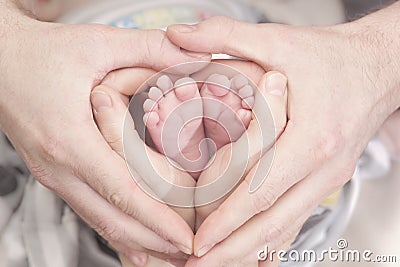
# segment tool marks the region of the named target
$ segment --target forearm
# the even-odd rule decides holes
[[[381,110],[381,112],[391,113],[400,107],[400,33],[399,29],[400,25],[400,1],[386,8],[365,17],[355,22],[351,23],[355,33],[359,35],[363,40],[365,47],[369,52],[365,56],[369,57],[371,70],[367,78],[375,81],[377,92],[377,104],[381,103],[387,107],[387,110]]]

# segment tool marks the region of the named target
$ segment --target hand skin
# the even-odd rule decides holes
[[[186,53],[170,43],[162,31],[143,31],[118,29],[100,25],[67,25],[39,22],[25,15],[10,1],[0,0],[0,129],[5,132],[37,180],[60,195],[85,221],[111,243],[127,252],[140,246],[162,253],[179,254],[177,247],[190,255],[192,248],[193,233],[183,219],[170,208],[152,199],[142,192],[131,178],[122,159],[106,143],[95,124],[90,103],[90,92],[110,71],[126,67],[142,67],[157,70],[183,62],[198,60],[209,60],[209,55]],[[165,224],[159,220],[160,213],[169,224]]]
[[[123,136],[127,137],[122,131],[127,127],[121,127],[125,122],[125,117],[130,96],[134,95],[137,89],[144,79],[144,75],[151,76],[152,73],[148,70],[137,68],[129,68],[111,72],[99,86],[95,87],[91,96],[96,122],[105,139],[113,150],[123,157],[129,147],[123,147]],[[261,88],[263,94],[271,109],[278,135],[282,132],[287,122],[286,113],[286,96],[285,91],[287,79],[281,74],[274,72],[265,73],[261,67],[251,62],[234,60],[220,60],[215,62],[229,66],[241,72],[251,80],[261,85],[266,83],[266,79],[275,86],[271,89],[283,91],[281,95],[270,94]],[[197,183],[188,173],[180,171],[176,168],[170,168],[170,163],[161,155],[150,149],[148,155],[159,173],[164,179],[181,186],[199,186],[211,183],[224,172],[227,162],[225,155],[229,154],[230,146],[228,145],[219,150],[212,165],[201,174]],[[195,217],[198,225],[227,198],[225,197],[208,205],[197,207],[196,210],[187,208],[172,208],[185,219],[188,224],[193,227]],[[184,266],[188,258],[172,259],[166,255],[156,254],[150,250],[141,249],[141,254],[137,254],[136,258],[144,259],[138,266],[165,266],[157,258],[169,261],[177,266]],[[259,156],[260,152],[259,133],[257,121],[253,119],[247,131],[252,148],[249,152],[253,163]],[[197,80],[207,79],[214,70],[206,68],[192,75]],[[111,99],[112,106],[103,106],[105,97]],[[123,267],[131,266],[122,255]],[[254,258],[251,266],[257,266]],[[130,262],[139,262],[134,259]],[[143,253],[148,253],[148,256]]]
[[[250,254],[256,257],[256,252],[266,244],[278,247],[292,239],[315,207],[326,197],[340,188],[351,178],[358,158],[364,149],[386,118],[400,106],[400,36],[398,32],[400,3],[396,3],[388,8],[352,23],[328,27],[296,27],[272,24],[253,25],[221,17],[214,18],[194,26],[180,25],[170,26],[166,33],[172,42],[185,49],[197,52],[224,53],[254,61],[267,70],[272,69],[280,71],[289,78],[289,120],[288,125],[278,141],[274,164],[266,180],[257,192],[249,193],[250,174],[227,200],[205,220],[195,236],[194,253],[202,258],[192,257],[186,266],[229,266],[243,262],[245,257]]]

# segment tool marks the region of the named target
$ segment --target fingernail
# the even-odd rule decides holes
[[[180,244],[175,244],[175,245],[179,250],[180,251],[188,255],[191,255],[192,253],[192,249],[184,245]]]
[[[113,107],[112,106],[112,101],[110,96],[104,92],[100,91],[99,91],[92,93],[91,100],[95,112],[100,112],[104,109]]]
[[[211,54],[205,53],[194,52],[186,50],[181,48],[181,50],[182,52],[190,57],[198,59],[205,59],[210,60],[211,58]]]
[[[270,94],[278,96],[283,96],[285,93],[287,85],[287,77],[280,73],[274,73],[272,74],[266,78],[265,84],[264,86],[266,91]]]
[[[141,267],[146,265],[147,261],[148,260],[144,258],[139,256],[129,256],[130,261],[136,266],[137,266]]]
[[[197,26],[195,25],[180,24],[178,24],[180,25],[174,25],[171,27],[175,28],[173,29],[181,33],[190,33],[196,30],[197,28]]]
[[[207,246],[203,246],[199,251],[198,250],[197,257],[201,257],[210,251],[214,246],[215,245],[205,245]]]

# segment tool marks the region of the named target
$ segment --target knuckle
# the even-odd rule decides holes
[[[318,135],[320,136],[316,139],[315,145],[315,149],[316,157],[321,159],[323,160],[327,160],[332,158],[336,155],[342,150],[344,146],[344,142],[342,137],[340,133],[336,131],[325,131],[321,134]]]
[[[61,156],[63,149],[59,140],[59,138],[55,137],[49,137],[48,139],[47,137],[47,142],[43,142],[41,146],[41,153],[44,157],[44,159],[48,162],[59,162],[61,161],[63,157]]]
[[[49,145],[44,145],[40,146],[39,154],[25,158],[25,162],[32,175],[37,180],[42,184],[47,187],[54,190],[56,187],[56,179],[54,179],[53,172],[50,166],[55,163],[57,163],[58,154],[51,145],[47,144]]]
[[[114,224],[107,221],[105,221],[99,220],[97,225],[96,225],[93,227],[94,229],[97,233],[108,241],[111,242],[116,241],[120,241],[122,236],[124,236]]]
[[[253,201],[253,205],[256,213],[259,213],[264,211],[271,207],[276,201],[279,197],[273,192],[275,192],[272,187],[268,186],[265,190],[261,191],[254,196]]]
[[[155,64],[159,64],[160,58],[163,58],[165,54],[165,51],[171,51],[174,47],[177,49],[169,40],[166,35],[164,31],[154,29],[156,30],[150,30],[145,32],[145,40],[144,44],[146,49],[144,50],[145,56],[142,58],[148,62],[143,62],[143,65],[149,65],[153,69],[157,69]]]
[[[39,182],[46,187],[54,191],[56,191],[57,185],[56,180],[54,179],[52,171],[51,171],[44,164],[28,159],[26,162],[27,166],[31,173],[34,178]]]
[[[135,209],[131,208],[133,207],[130,203],[126,196],[121,192],[113,192],[109,194],[108,201],[119,209],[126,214],[128,214],[133,217],[136,218],[137,213]]]

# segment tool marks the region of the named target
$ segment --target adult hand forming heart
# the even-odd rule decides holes
[[[270,150],[271,157],[262,166],[262,178],[267,175],[273,154],[273,144],[275,139],[283,130],[286,124],[286,78],[281,74],[274,72],[267,73],[259,66],[250,62],[230,60],[226,60],[211,64],[199,63],[208,66],[193,74],[193,64],[169,69],[176,74],[157,75],[152,70],[135,68],[116,71],[110,74],[92,93],[94,112],[99,129],[112,148],[128,161],[133,176],[138,184],[149,194],[155,198],[163,199],[154,193],[163,181],[157,180],[149,180],[143,173],[149,174],[149,168],[153,170],[168,182],[187,189],[171,195],[176,202],[166,201],[188,224],[195,232],[206,217],[220,205],[239,181],[247,175],[254,175],[261,155]],[[147,130],[153,145],[161,154],[147,147],[146,152],[139,152],[141,145],[130,142],[134,137],[129,131],[134,128],[142,137],[147,134],[142,130]],[[262,144],[263,133],[259,122],[263,120],[269,121],[270,132],[267,140],[268,144]],[[140,94],[136,91],[140,84],[153,75],[144,85],[148,91]],[[131,115],[141,119],[133,121],[130,115],[125,118],[130,96],[134,95],[129,106]],[[256,104],[265,106],[261,116],[255,116]],[[237,154],[243,154],[246,158],[245,165],[239,166]],[[163,255],[140,249],[161,258],[172,260]],[[151,166],[143,164],[142,156],[149,158]],[[188,74],[197,81],[207,81],[204,83],[195,83],[188,77],[181,79]],[[260,90],[251,88],[252,81],[258,83]],[[239,147],[242,139],[246,139],[247,145]],[[145,259],[145,254],[137,253],[137,258]],[[193,200],[193,205],[185,203],[183,199]],[[224,173],[228,173],[221,183],[213,183],[222,179]],[[127,255],[131,255],[133,251],[125,251],[118,249]],[[181,117],[186,115],[187,119],[182,121]],[[241,136],[246,130],[246,137]],[[186,75],[177,74],[184,71]],[[250,168],[256,166],[249,174]]]

